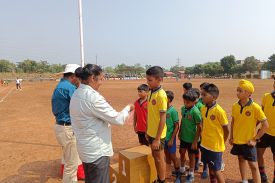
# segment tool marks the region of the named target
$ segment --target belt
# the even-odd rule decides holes
[[[71,126],[71,122],[66,122],[60,121],[56,123],[57,125],[66,126]]]

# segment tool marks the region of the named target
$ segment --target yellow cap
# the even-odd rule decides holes
[[[243,89],[244,90],[249,91],[247,92],[253,93],[254,91],[254,87],[252,83],[250,81],[242,79],[241,81],[240,79],[239,86],[239,87]]]

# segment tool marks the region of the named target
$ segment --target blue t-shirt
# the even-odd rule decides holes
[[[66,79],[63,78],[58,84],[55,89],[52,96],[52,111],[55,116],[57,124],[59,122],[64,122],[68,123],[71,122],[69,111],[69,107],[71,98],[73,94],[76,89],[76,86]]]

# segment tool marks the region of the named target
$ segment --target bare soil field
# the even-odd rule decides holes
[[[15,89],[15,83],[10,83],[9,87],[0,86],[0,183],[57,183],[61,182],[60,169],[60,163],[61,149],[57,143],[54,133],[53,128],[55,121],[51,111],[51,96],[57,82],[50,82],[23,83],[21,91]],[[113,107],[119,111],[128,103],[133,103],[137,98],[137,93],[136,89],[139,84],[147,82],[144,80],[109,80],[104,82],[100,89],[100,91],[106,99],[110,101]],[[216,84],[220,90],[220,94],[218,102],[226,111],[230,121],[231,109],[232,104],[237,101],[236,94],[236,88],[239,80],[229,79],[219,79],[215,80],[199,79],[190,80],[194,87],[199,87],[200,83],[205,82],[211,82]],[[134,132],[131,124],[126,124],[123,126],[112,126],[112,138],[115,154],[111,162],[114,163],[118,161],[118,151],[139,145],[137,136]],[[225,170],[223,174],[227,182],[238,182],[241,180],[239,171],[237,158],[230,154],[231,146],[227,143],[227,148],[224,154]],[[172,79],[166,79],[163,84],[164,90],[172,90],[175,94],[175,98],[173,104],[179,111],[182,104],[182,84],[188,80],[179,80],[178,82]],[[262,95],[266,92],[270,92],[272,89],[273,80],[251,80],[255,85],[255,92],[253,96],[254,101],[260,104]],[[268,176],[271,181],[273,177],[273,161],[270,149],[265,152],[266,167]],[[202,182],[199,178],[201,169],[196,175],[196,182]],[[168,177],[166,182],[171,182],[174,178]]]

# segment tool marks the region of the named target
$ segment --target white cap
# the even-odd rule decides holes
[[[78,64],[67,64],[63,73],[75,73],[75,70],[80,67]]]

